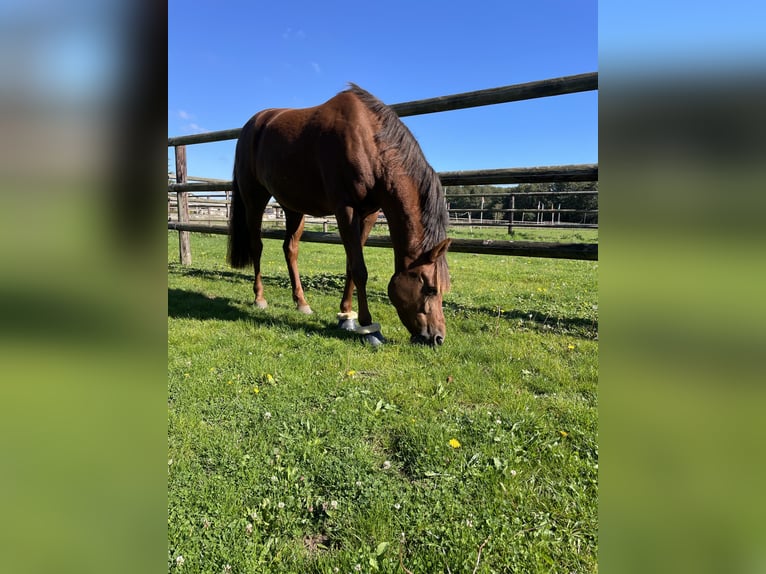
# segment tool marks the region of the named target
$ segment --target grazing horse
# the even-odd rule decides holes
[[[352,310],[353,291],[357,289],[359,333],[369,333],[375,329],[368,306],[366,288],[368,275],[363,256],[364,245],[381,209],[387,218],[394,252],[394,273],[388,285],[388,295],[413,342],[442,345],[446,334],[441,297],[450,287],[446,253],[451,240],[447,238],[448,215],[442,185],[414,137],[392,109],[355,84],[319,106],[301,109],[267,109],[256,114],[244,125],[236,146],[228,254],[230,266],[240,269],[253,262],[255,305],[266,308],[260,269],[262,215],[272,195],[283,208],[287,222],[283,248],[292,286],[292,296],[299,312],[310,313],[297,268],[298,245],[304,226],[304,216],[335,216],[346,253],[346,281],[338,315],[342,320],[357,316]]]

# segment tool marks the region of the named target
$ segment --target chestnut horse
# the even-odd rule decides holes
[[[363,256],[363,246],[382,208],[389,226],[394,255],[394,273],[388,285],[388,295],[413,342],[442,345],[446,334],[441,295],[449,289],[450,279],[445,255],[450,243],[446,233],[448,218],[443,189],[436,173],[427,162],[418,143],[393,110],[357,85],[351,86],[320,106],[302,109],[267,109],[256,114],[244,125],[236,146],[228,254],[228,260],[233,268],[242,268],[253,262],[255,305],[266,309],[260,267],[262,244],[260,235],[263,213],[271,196],[279,202],[286,216],[286,231],[283,247],[292,286],[292,296],[299,312],[312,313],[303,292],[297,266],[298,246],[304,225],[304,215],[335,216],[346,253],[346,281],[338,315],[342,320],[356,316],[352,309],[353,291],[357,289],[359,332],[368,334],[380,327],[373,323],[368,306],[366,288],[368,274]],[[383,340],[381,336],[369,342],[376,344]]]

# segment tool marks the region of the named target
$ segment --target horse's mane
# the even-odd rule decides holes
[[[349,92],[357,96],[380,121],[382,127],[375,137],[381,155],[386,156],[394,152],[398,163],[406,174],[415,182],[419,192],[422,222],[424,230],[424,236],[420,246],[423,251],[429,250],[447,237],[447,227],[449,220],[443,189],[440,180],[426,159],[417,141],[405,124],[401,121],[395,111],[368,92],[351,82]],[[449,287],[449,275],[445,256],[441,257],[436,265],[439,265],[438,275],[445,292]]]

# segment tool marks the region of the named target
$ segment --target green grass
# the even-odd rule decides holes
[[[366,249],[371,309],[389,342],[377,351],[334,327],[345,265],[341,246],[302,244],[299,262],[312,317],[294,311],[279,241],[265,240],[263,268],[267,311],[253,308],[251,272],[232,271],[225,265],[225,237],[192,234],[193,266],[184,269],[177,262],[177,235],[168,232],[168,570],[182,572],[370,572],[586,572],[597,572],[597,386],[598,354],[597,263],[463,254],[449,254],[453,289],[444,300],[448,330],[445,346],[435,349],[409,345],[409,336],[384,293],[392,270],[392,253],[386,249]]]

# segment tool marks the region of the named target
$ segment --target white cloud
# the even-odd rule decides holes
[[[321,74],[321,69],[320,65],[316,62],[311,62],[311,65],[314,70],[315,73],[317,74]]]
[[[282,33],[282,37],[284,40],[297,39],[302,40],[306,38],[306,34],[304,30],[300,29],[294,31],[292,28],[288,28]]]
[[[195,123],[192,122],[183,126],[184,130],[186,131],[190,131],[194,133],[200,133],[209,131]]]
[[[189,120],[193,118],[192,117],[191,114],[190,114],[184,110],[180,110],[178,111],[178,115],[181,119],[185,120]]]

